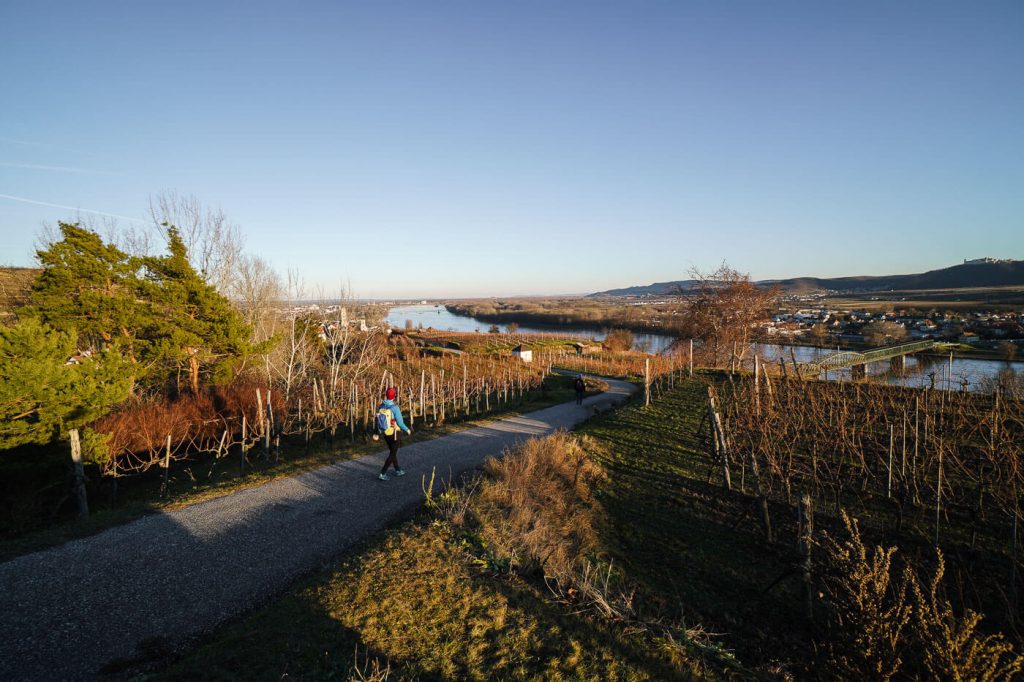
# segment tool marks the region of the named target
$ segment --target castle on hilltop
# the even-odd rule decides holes
[[[1003,263],[1009,263],[1013,262],[1013,259],[1000,259],[988,257],[982,257],[984,258],[970,259],[965,259],[963,264],[968,265],[984,264]]]

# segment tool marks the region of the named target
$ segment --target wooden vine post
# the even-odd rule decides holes
[[[799,515],[800,529],[798,543],[798,549],[801,559],[801,569],[804,597],[805,614],[808,620],[813,620],[813,608],[814,598],[812,562],[813,530],[813,508],[811,495],[805,492],[800,498]]]
[[[89,511],[85,483],[85,478],[83,460],[79,430],[75,428],[69,430],[69,434],[71,446],[71,455],[73,466],[73,484],[72,484],[77,506],[77,510],[79,517],[85,517],[89,515]]]
[[[713,433],[713,440],[715,445],[715,449],[721,461],[724,487],[728,490],[732,491],[727,443],[720,416],[718,412],[715,395],[713,387],[708,386],[708,412],[707,416]]]
[[[649,406],[651,401],[651,391],[650,368],[650,359],[645,357],[644,374],[645,404],[645,406]]]
[[[166,440],[165,458],[163,464],[163,478],[161,486],[161,497],[165,497],[169,482],[169,476],[172,438],[170,434],[168,434]]]

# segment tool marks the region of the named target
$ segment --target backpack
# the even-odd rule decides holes
[[[391,410],[382,403],[378,410],[375,419],[375,426],[377,431],[389,436],[394,435],[396,431],[395,426],[396,422],[393,418],[393,414]]]

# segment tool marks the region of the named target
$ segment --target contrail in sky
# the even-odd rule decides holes
[[[5,161],[0,161],[0,166],[15,168],[38,170],[47,170],[98,175],[118,175],[120,174],[107,171],[72,167],[22,163]]]
[[[6,199],[19,202],[43,206],[58,208],[120,219],[141,223],[148,223],[149,221],[127,216],[89,209],[58,204],[54,203],[39,201],[22,197],[0,194],[0,199]]]
[[[48,143],[24,140],[0,136],[0,144],[8,144],[56,150],[69,153],[91,156],[96,156],[95,153],[65,147]]]

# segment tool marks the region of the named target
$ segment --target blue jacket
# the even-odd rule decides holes
[[[398,405],[392,400],[385,400],[380,407],[392,410],[392,416],[399,429],[403,431],[409,431],[409,429],[404,422],[402,414]]]

